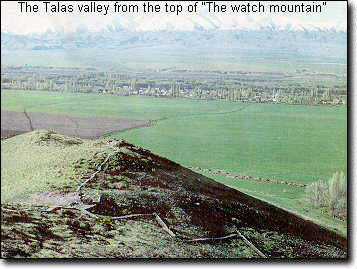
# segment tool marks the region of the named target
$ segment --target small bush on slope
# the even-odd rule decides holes
[[[307,196],[310,202],[316,207],[322,208],[327,210],[330,215],[344,219],[346,219],[347,215],[347,181],[346,177],[343,172],[336,172],[328,182],[322,181],[322,180],[313,183],[306,188]]]

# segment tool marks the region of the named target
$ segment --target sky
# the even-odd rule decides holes
[[[248,5],[259,4],[259,1],[235,1],[215,2],[218,4],[227,6],[227,11],[223,12],[208,11],[208,5],[203,6],[201,1],[172,1],[166,2],[176,8],[176,4],[182,6],[182,11],[178,14],[174,12],[165,12],[165,1],[149,1],[153,5],[160,5],[160,12],[143,12],[143,3],[147,3],[148,1],[118,1],[122,5],[138,5],[140,12],[114,12],[114,5],[116,1],[96,1],[96,6],[103,5],[103,12],[80,13],[77,5],[90,4],[90,1],[53,1],[47,6],[54,5],[56,12],[46,11],[45,1],[27,1],[31,6],[38,5],[38,12],[21,11],[21,1],[1,1],[1,31],[19,34],[43,33],[47,31],[74,32],[79,30],[94,31],[100,30],[109,26],[117,26],[136,31],[157,30],[192,30],[196,25],[207,29],[256,29],[273,24],[280,28],[289,27],[293,29],[333,28],[339,30],[347,30],[347,2],[341,1],[326,1],[326,5],[322,7],[322,13],[271,13],[267,11],[270,4],[291,5],[302,4],[322,4],[324,1],[266,1],[260,3],[264,5],[265,12],[235,13],[231,12],[230,5]],[[73,12],[58,12],[57,3],[63,6],[73,5]],[[193,12],[188,12],[189,5]],[[109,7],[106,12],[104,6]],[[193,9],[196,2],[196,10]]]

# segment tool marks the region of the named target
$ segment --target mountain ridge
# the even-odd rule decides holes
[[[205,48],[203,47],[224,49],[229,48],[266,49],[272,49],[287,50],[293,52],[305,51],[309,54],[313,53],[317,53],[328,56],[336,54],[346,57],[347,47],[347,34],[345,31],[325,30],[279,30],[272,28],[263,28],[259,30],[205,30],[183,31],[170,31],[166,30],[154,31],[130,31],[120,28],[110,28],[106,30],[93,32],[85,31],[79,31],[75,33],[62,33],[50,31],[44,34],[28,35],[23,35],[1,32],[1,48],[6,51],[19,49],[32,50],[66,49],[79,48],[98,48],[105,49],[118,48],[128,46],[160,46],[165,45],[172,47]]]

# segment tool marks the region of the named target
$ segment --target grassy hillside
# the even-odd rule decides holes
[[[54,187],[59,187],[64,188],[69,185],[73,184],[73,180],[76,176],[73,169],[72,163],[81,158],[92,156],[98,148],[93,141],[80,140],[80,144],[70,145],[71,141],[65,141],[61,144],[51,143],[46,143],[46,132],[35,131],[7,139],[1,141],[1,204],[19,199],[26,199],[33,193],[46,191]]]

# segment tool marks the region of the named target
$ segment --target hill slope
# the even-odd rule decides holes
[[[160,257],[218,257],[225,258],[294,257],[307,258],[312,257],[341,258],[347,256],[347,243],[346,239],[313,223],[306,221],[283,210],[223,185],[146,150],[135,146],[123,140],[115,141],[100,140],[95,142],[96,151],[93,156],[84,155],[71,165],[77,175],[65,188],[57,186],[38,193],[21,200],[17,199],[2,204],[1,256],[5,258],[18,257]],[[29,144],[43,151],[44,157],[48,149],[55,147],[75,150],[79,143],[72,143],[70,138],[47,132],[35,132],[10,138],[14,140],[21,138],[23,148]]]

